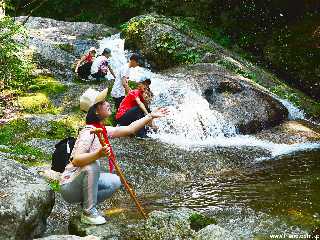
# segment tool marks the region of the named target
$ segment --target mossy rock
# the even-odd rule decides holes
[[[18,103],[21,108],[26,112],[29,113],[50,113],[55,114],[59,113],[59,109],[55,107],[54,107],[52,103],[46,94],[42,93],[34,93],[30,94],[26,94],[25,96],[21,97],[18,98]]]
[[[217,221],[215,219],[208,217],[205,216],[199,213],[193,213],[189,218],[190,222],[190,226],[192,230],[198,231],[204,228],[209,225],[213,224],[217,224]]]
[[[60,49],[69,53],[73,54],[73,53],[75,50],[74,46],[70,44],[66,43],[64,44],[57,44],[56,46]]]
[[[190,64],[200,62],[206,52],[210,51],[215,52],[215,46],[206,42],[201,39],[205,36],[193,28],[190,28],[187,21],[179,18],[172,18],[156,15],[144,15],[133,18],[128,22],[122,26],[122,34],[125,38],[127,47],[140,49],[145,56],[149,59],[152,66],[158,69],[162,69],[181,64]]]
[[[50,96],[63,93],[67,90],[67,87],[60,82],[54,78],[49,76],[39,75],[41,76],[39,76],[32,80],[32,84],[28,87],[28,90],[32,92],[41,92]]]

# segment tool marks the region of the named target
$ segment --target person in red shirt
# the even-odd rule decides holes
[[[152,98],[152,93],[150,90],[149,85],[151,84],[151,80],[144,77],[138,83],[138,88],[129,92],[127,96],[123,99],[119,107],[115,117],[117,121],[120,126],[128,126],[133,122],[137,120],[142,118],[150,112],[148,107],[151,96]],[[145,126],[137,132],[135,136],[142,137],[146,137],[147,130]]]
[[[75,73],[82,79],[88,79],[90,72],[91,66],[95,58],[96,52],[96,48],[92,47],[91,47],[88,52],[88,53],[83,56],[82,57],[78,62],[75,68]]]

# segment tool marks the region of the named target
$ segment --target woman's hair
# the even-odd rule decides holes
[[[102,120],[100,116],[97,114],[97,110],[98,106],[102,104],[104,102],[99,102],[90,107],[87,113],[86,118],[86,124],[98,123]]]
[[[152,100],[154,95],[149,86],[150,85],[147,85],[145,84],[146,87],[144,93],[143,91],[144,103],[148,106],[149,106]]]

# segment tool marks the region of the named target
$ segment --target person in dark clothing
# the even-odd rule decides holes
[[[91,73],[91,67],[93,62],[95,58],[96,52],[96,48],[92,47],[91,47],[88,52],[88,53],[83,56],[82,57],[78,62],[75,68],[75,73],[82,79],[88,79]]]
[[[128,95],[124,98],[119,107],[116,116],[117,123],[121,126],[127,126],[133,122],[137,120],[142,118],[150,112],[148,105],[152,96],[149,86],[151,84],[151,80],[144,77],[138,84],[138,89],[130,91]],[[141,137],[146,137],[147,132],[147,128],[145,127],[139,130],[136,134],[136,136]]]

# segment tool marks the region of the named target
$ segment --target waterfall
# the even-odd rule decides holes
[[[151,88],[155,96],[151,108],[162,106],[167,106],[170,110],[170,115],[165,118],[157,119],[156,124],[159,128],[157,132],[150,133],[150,137],[155,139],[189,149],[197,147],[215,147],[219,146],[228,147],[254,146],[259,148],[266,149],[270,152],[273,157],[295,151],[317,148],[320,147],[320,143],[284,144],[278,144],[268,141],[258,139],[251,135],[242,135],[236,134],[236,130],[234,126],[218,112],[209,108],[209,104],[206,99],[202,97],[201,92],[191,85],[181,80],[173,80],[160,74],[156,74],[145,68],[139,67],[130,70],[130,79],[134,80],[142,74],[146,74],[152,79]],[[124,49],[124,40],[120,38],[120,33],[100,41],[100,52],[106,47],[110,48],[112,52],[110,63],[116,74],[123,65],[127,63],[130,52]],[[304,113],[288,101],[278,98],[288,110],[290,119],[304,119]]]

